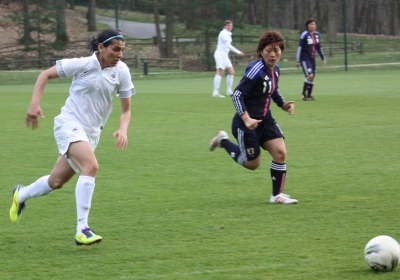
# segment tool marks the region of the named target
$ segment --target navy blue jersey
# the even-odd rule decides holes
[[[278,64],[277,66],[276,64],[273,71],[267,68],[262,58],[261,59],[251,62],[247,67],[244,75],[233,93],[232,98],[238,116],[242,116],[246,111],[252,119],[264,119],[271,115],[269,108],[272,99],[280,108],[285,102],[284,98],[281,96],[278,86],[280,71]]]
[[[314,60],[315,58],[315,51],[319,51],[318,52],[322,60],[325,60],[325,56],[323,52],[322,48],[320,44],[320,36],[319,32],[316,31],[312,34],[307,31],[305,31],[301,34],[298,47],[296,55],[296,61],[298,62],[306,60]]]

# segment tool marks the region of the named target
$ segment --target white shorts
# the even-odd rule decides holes
[[[54,136],[58,147],[59,153],[65,157],[74,171],[78,173],[80,171],[78,168],[67,155],[68,150],[71,143],[79,141],[84,141],[89,143],[94,152],[100,140],[100,134],[92,135],[88,135],[79,123],[71,118],[64,116],[60,115],[54,118]]]
[[[214,54],[215,61],[216,63],[216,69],[221,69],[226,70],[224,69],[228,68],[232,67],[232,64],[229,58],[229,55],[225,52],[219,51],[215,51]]]

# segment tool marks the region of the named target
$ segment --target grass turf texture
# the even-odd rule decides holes
[[[21,222],[13,226],[9,221],[8,212],[12,197],[11,188],[15,183],[27,184],[50,172],[57,155],[57,150],[52,133],[53,117],[57,115],[67,96],[69,84],[52,81],[46,88],[41,105],[47,119],[40,120],[39,131],[25,129],[24,119],[34,85],[0,86],[1,154],[0,166],[2,173],[0,194],[2,218],[0,246],[1,279],[270,279],[400,279],[400,270],[378,274],[369,269],[363,260],[363,248],[370,239],[381,234],[389,235],[400,241],[398,225],[399,139],[399,105],[398,70],[319,73],[314,90],[317,101],[304,102],[300,98],[303,76],[299,74],[282,74],[279,87],[287,100],[296,100],[295,114],[291,117],[272,104],[273,115],[285,133],[288,152],[287,162],[288,174],[285,191],[300,201],[298,205],[275,205],[267,203],[271,189],[269,174],[270,156],[263,151],[261,167],[255,171],[246,170],[232,161],[223,149],[208,152],[208,141],[220,128],[230,132],[230,122],[235,110],[229,98],[211,98],[212,72],[208,77],[175,79],[134,80],[138,94],[132,100],[132,120],[129,132],[129,149],[124,152],[116,150],[111,134],[118,125],[120,106],[116,98],[113,112],[104,130],[96,154],[100,164],[89,223],[104,239],[102,243],[81,249],[73,244],[76,220],[74,190],[77,177],[72,179],[64,188],[45,197],[29,200]]]

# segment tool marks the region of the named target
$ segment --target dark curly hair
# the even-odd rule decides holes
[[[316,20],[312,18],[310,18],[306,20],[305,23],[305,27],[307,28],[310,23],[315,22],[313,23],[317,24]]]
[[[265,47],[271,44],[279,46],[279,47],[283,52],[284,50],[284,39],[282,35],[277,31],[271,30],[273,31],[268,31],[266,32],[260,37],[257,49],[257,53],[259,58],[263,57],[262,56],[261,54]]]

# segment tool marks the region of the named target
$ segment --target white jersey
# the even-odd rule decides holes
[[[127,98],[135,94],[135,90],[131,80],[131,76],[128,66],[120,60],[115,67],[109,67],[102,70],[95,52],[92,56],[79,58],[56,60],[56,66],[57,72],[60,78],[64,78],[69,76],[73,76],[72,83],[69,92],[70,94],[65,104],[61,109],[61,116],[71,117],[80,123],[87,134],[92,135],[99,134],[105,125],[112,110],[112,99],[116,90],[118,90],[120,98]]]
[[[216,51],[217,52],[222,52],[228,54],[229,54],[229,51],[232,51],[238,54],[240,53],[240,51],[231,45],[232,41],[232,33],[229,31],[225,29],[224,29],[219,33],[217,46]]]

